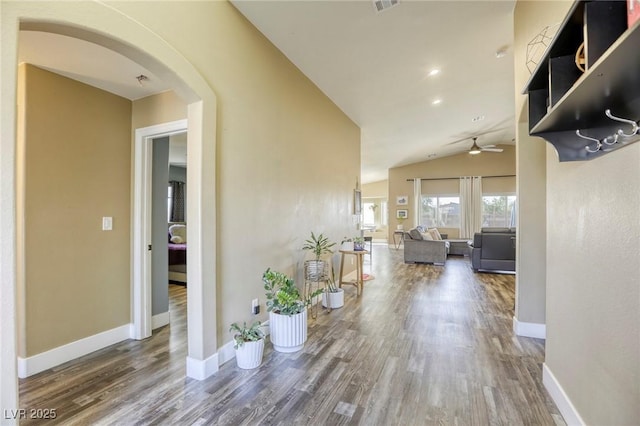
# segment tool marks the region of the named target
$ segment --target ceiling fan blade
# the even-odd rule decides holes
[[[503,149],[501,148],[491,148],[483,147],[482,146],[481,151],[486,152],[494,152],[499,153],[503,152]]]
[[[472,137],[468,137],[466,138],[460,139],[455,141],[446,143],[445,145],[452,145],[457,144],[463,142],[468,142],[471,138]]]
[[[490,144],[488,145],[484,145],[484,148],[495,148],[498,146],[494,144]]]

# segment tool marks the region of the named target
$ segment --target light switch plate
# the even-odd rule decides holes
[[[112,222],[112,217],[103,217],[102,220],[102,230],[107,231],[108,231],[112,230],[112,226],[113,220]]]

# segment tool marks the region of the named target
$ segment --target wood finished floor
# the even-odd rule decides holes
[[[20,381],[20,408],[56,408],[58,418],[45,424],[146,425],[150,424],[199,425],[309,424],[314,425],[565,425],[563,419],[541,383],[544,341],[513,336],[514,275],[473,274],[468,258],[450,257],[445,266],[407,265],[402,262],[402,250],[375,245],[372,264],[365,264],[365,272],[374,274],[375,280],[366,282],[363,297],[355,298],[355,287],[345,287],[345,306],[329,313],[321,309],[316,320],[310,319],[308,340],[303,351],[292,354],[277,353],[267,343],[262,367],[248,371],[238,369],[233,360],[225,364],[215,376],[201,382],[184,377],[186,350],[186,292],[183,286],[170,285],[172,322],[145,341],[126,341]],[[44,421],[27,420],[20,424],[44,424]]]

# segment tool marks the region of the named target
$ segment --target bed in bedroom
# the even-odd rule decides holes
[[[186,229],[186,225],[182,224],[171,224],[169,228],[168,257],[169,273],[169,280],[175,282],[187,284],[187,252]]]

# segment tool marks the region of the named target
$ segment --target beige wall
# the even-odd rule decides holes
[[[565,14],[570,2],[556,1],[547,4],[542,15],[536,15],[537,19],[529,19],[529,7],[536,7],[535,2],[520,2],[514,12],[515,29],[514,38],[515,109],[518,122],[516,129],[516,151],[518,198],[518,234],[516,250],[516,299],[515,318],[519,323],[544,325],[546,321],[546,234],[547,230],[546,217],[546,143],[542,138],[529,136],[527,97],[521,94],[530,74],[526,66],[526,48],[531,39],[540,32],[545,25],[549,25],[562,21],[557,17]]]
[[[404,228],[407,229],[412,226],[415,214],[413,207],[414,200],[413,193],[413,182],[406,179],[421,178],[425,179],[458,177],[463,176],[490,176],[515,175],[515,147],[510,145],[500,145],[505,150],[501,153],[484,153],[474,156],[464,153],[442,158],[389,169],[389,241],[392,241],[392,233],[398,223],[396,216],[396,209],[409,209],[409,217],[404,223]],[[451,180],[434,180],[422,182],[422,193],[437,195],[459,195],[459,180],[453,179]],[[515,177],[506,178],[483,179],[483,193],[515,193]],[[450,238],[458,238],[460,229],[455,228],[438,228],[443,232],[448,234]],[[401,195],[409,196],[409,202],[407,206],[396,206],[396,198]]]
[[[139,128],[185,119],[187,118],[187,104],[171,90],[165,92],[133,101],[132,108],[132,127],[133,131]]]
[[[129,252],[130,248],[130,153],[131,105],[130,101],[29,65],[22,65],[21,78],[25,78],[26,95],[22,101],[26,108],[23,139],[18,142],[25,154],[24,181],[24,251],[24,316],[21,320],[20,357],[30,356],[130,322]],[[113,231],[101,231],[102,216],[113,216]]]
[[[640,220],[640,195],[637,184],[640,180],[640,144],[635,144],[592,161],[559,163],[552,147],[546,146],[546,202],[547,208],[546,255],[546,364],[585,423],[626,425],[637,424],[640,414],[640,271]],[[570,2],[518,2],[515,13],[516,39],[520,32],[563,20]],[[524,48],[520,42],[516,47],[516,53]]]
[[[295,276],[301,286],[303,253],[301,247],[311,231],[322,232],[338,243],[344,235],[356,235],[357,229],[351,214],[353,192],[360,175],[360,132],[358,127],[351,121],[296,68],[227,2],[167,2],[155,4],[152,11],[144,2],[125,2],[112,4],[163,37],[193,64],[216,91],[218,102],[217,164],[218,258],[204,261],[217,261],[218,299],[218,343],[223,344],[232,339],[228,330],[230,322],[254,319],[250,314],[251,299],[259,298],[262,305],[261,321],[267,319],[261,275],[268,266]]]
[[[389,180],[384,180],[382,181],[374,182],[362,184],[362,198],[388,198],[388,190]]]
[[[322,232],[335,241],[358,232],[352,216],[353,192],[360,175],[360,130],[294,66],[227,2],[162,2],[149,9],[148,4],[135,2],[115,2],[110,5],[159,36],[197,69],[217,93],[217,135],[216,158],[211,158],[216,170],[217,234],[205,230],[204,239],[216,239],[218,257],[203,259],[217,264],[217,340],[221,345],[232,339],[227,330],[230,322],[255,319],[250,314],[251,299],[259,298],[263,308],[259,320],[267,319],[261,275],[268,266],[293,275],[301,287],[303,253],[300,247],[311,231]],[[116,230],[126,229],[126,249],[112,251],[126,259],[124,277],[110,269],[108,274],[93,262],[85,262],[86,267],[100,272],[102,277],[120,277],[118,286],[102,286],[102,302],[114,303],[111,316],[124,319],[116,324],[101,320],[87,321],[90,317],[83,307],[79,312],[69,309],[64,312],[66,322],[78,324],[78,332],[61,329],[62,338],[52,342],[46,335],[37,347],[29,348],[28,355],[70,340],[75,340],[129,322],[129,245],[131,128],[182,118],[184,109],[169,91],[153,99],[135,101],[133,117],[130,105],[127,117],[126,169],[110,182],[127,181],[122,194],[126,195],[126,223],[120,220],[120,212],[113,213]],[[83,8],[63,2],[45,6],[73,13],[76,18],[84,13],[94,20],[103,6],[92,3]],[[78,301],[84,294],[85,289],[69,297],[69,303]],[[82,284],[60,284],[73,290],[87,282],[81,279]],[[100,202],[92,204],[100,210],[99,217],[105,215]],[[120,169],[107,162],[115,174]],[[27,306],[31,304],[31,294],[27,291]],[[126,297],[121,297],[120,288],[126,289]],[[96,241],[106,236],[99,231]],[[84,163],[75,160],[74,168]],[[111,159],[112,150],[104,158]],[[89,299],[87,310],[93,307]]]

